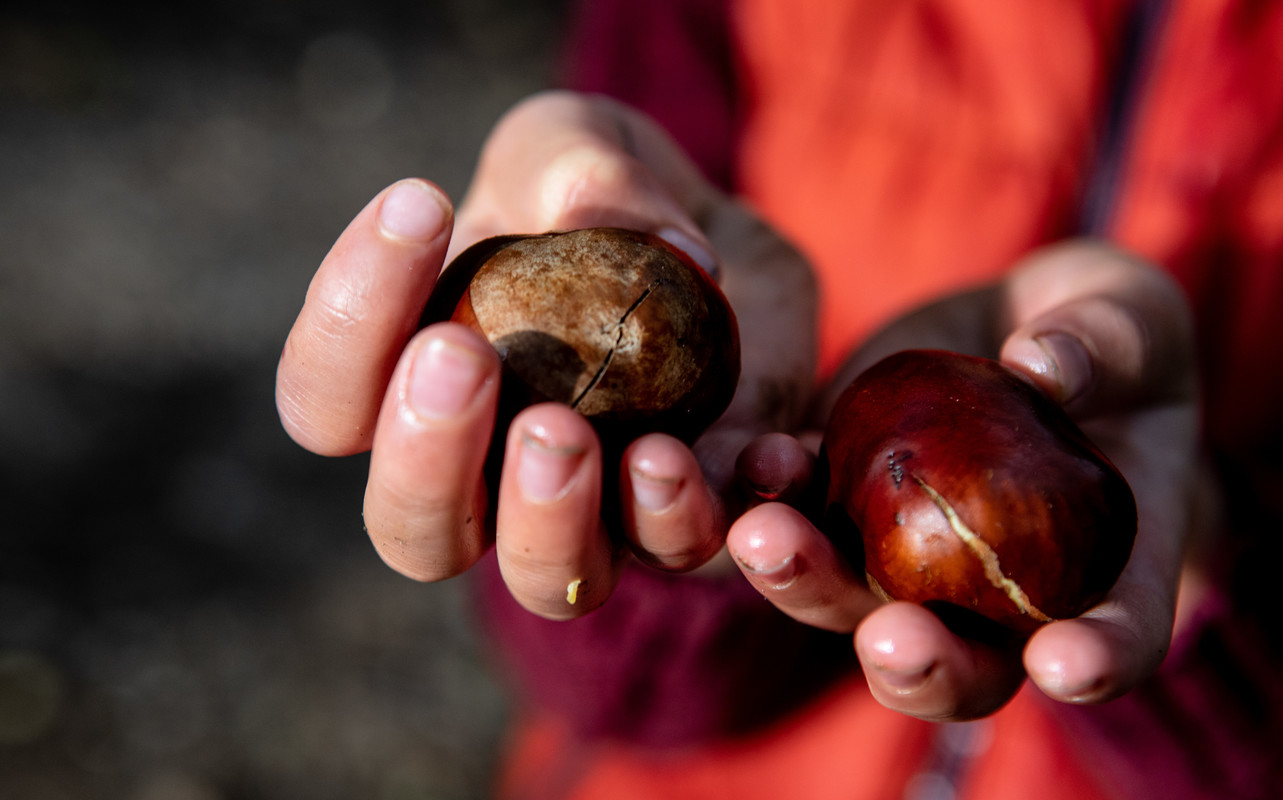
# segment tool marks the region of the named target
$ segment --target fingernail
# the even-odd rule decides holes
[[[746,478],[746,482],[753,493],[760,499],[768,501],[774,501],[779,499],[789,487],[788,484],[773,486],[762,485]]]
[[[1056,399],[1063,404],[1070,402],[1085,391],[1091,380],[1092,366],[1088,352],[1082,342],[1076,337],[1062,333],[1050,333],[1035,337],[1034,341],[1042,352],[1042,357],[1039,361],[1043,374],[1055,380],[1060,389],[1059,395]]]
[[[634,501],[645,510],[654,513],[665,511],[673,505],[684,483],[680,478],[671,478],[653,475],[638,467],[630,467],[631,484]]]
[[[655,234],[683,252],[704,270],[714,280],[718,280],[720,269],[719,264],[714,254],[686,233],[675,227],[666,227]]]
[[[525,431],[522,436],[521,450],[517,468],[517,480],[522,492],[529,501],[540,503],[545,503],[556,499],[567,490],[584,456],[584,451],[579,448],[557,446],[547,441],[546,437],[537,432]]]
[[[379,226],[383,233],[390,238],[420,241],[427,241],[435,238],[441,231],[445,224],[448,212],[444,201],[439,192],[425,182],[417,179],[407,179],[397,183],[385,194],[379,212]]]
[[[895,641],[889,637],[874,640],[867,651],[863,651],[862,660],[876,674],[878,681],[897,693],[906,694],[919,690],[927,681],[935,669],[935,662],[913,663],[919,659],[910,658],[906,653],[900,653],[898,660],[908,663],[894,666],[889,662],[897,660],[897,646]]]
[[[486,380],[487,373],[483,359],[471,350],[437,338],[420,347],[411,366],[407,396],[407,401],[412,411],[421,416],[438,419],[452,417],[463,411],[471,402]]]
[[[1084,680],[1080,677],[1070,677],[1067,665],[1063,662],[1054,662],[1031,672],[1031,678],[1044,692],[1066,702],[1080,702],[1089,697],[1099,688],[1099,682],[1094,677]]]
[[[921,668],[901,669],[892,669],[878,665],[874,665],[879,682],[899,694],[908,694],[916,691],[925,685],[934,670],[934,663]]]
[[[782,559],[774,559],[757,552],[751,550],[747,556],[736,552],[732,552],[733,558],[748,572],[756,578],[758,582],[774,589],[786,588],[798,575],[798,566],[795,554],[790,554]]]

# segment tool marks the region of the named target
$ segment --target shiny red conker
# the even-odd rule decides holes
[[[1055,402],[999,362],[942,351],[916,350],[893,354],[861,374],[840,397],[828,422],[823,449],[829,472],[828,508],[844,513],[860,536],[869,586],[884,599],[969,610],[1024,635],[1051,620],[1075,617],[1099,601],[1114,584],[1130,556],[1137,528],[1137,509],[1131,489],[1119,471]]]

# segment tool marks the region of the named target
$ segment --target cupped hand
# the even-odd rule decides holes
[[[1120,579],[1102,602],[1079,617],[1046,624],[1027,640],[982,641],[961,635],[928,610],[908,603],[880,604],[825,537],[799,512],[778,504],[763,505],[745,514],[732,528],[727,544],[749,579],[783,611],[811,625],[855,633],[855,647],[873,694],[886,706],[925,719],[955,720],[987,715],[1009,700],[1027,677],[1051,698],[1072,703],[1098,703],[1124,693],[1156,671],[1170,642],[1183,557],[1195,527],[1198,474],[1198,402],[1190,314],[1180,289],[1158,269],[1100,242],[1075,241],[1035,252],[995,285],[951,297],[903,317],[865,345],[833,383],[829,402],[862,370],[898,349],[933,347],[998,358],[1062,404],[1127,477],[1139,505],[1139,529],[1132,556]]]
[[[494,544],[505,581],[519,603],[549,619],[581,616],[606,600],[630,552],[662,569],[689,570],[704,564],[722,549],[728,519],[741,506],[736,488],[745,474],[753,485],[800,484],[810,461],[770,457],[779,447],[769,438],[749,450],[767,455],[736,467],[741,452],[761,434],[797,425],[809,401],[814,368],[812,276],[796,253],[739,205],[707,183],[673,143],[650,121],[609,99],[550,92],[524,102],[505,115],[486,142],[472,184],[456,215],[444,193],[427,181],[409,178],[384,190],[348,225],[317,271],[282,353],[277,379],[277,404],[285,429],[304,447],[327,456],[372,451],[364,508],[366,529],[381,557],[396,570],[419,580],[438,580],[465,572]],[[740,319],[743,366],[734,400],[725,415],[692,449],[666,435],[643,436],[626,450],[621,464],[603,464],[600,442],[586,420],[565,406],[544,403],[521,411],[506,432],[495,429],[500,363],[488,342],[467,328],[444,322],[417,331],[419,318],[444,263],[485,236],[616,225],[657,234],[684,251],[718,280]],[[622,503],[621,540],[601,520],[602,482],[618,480]],[[492,487],[482,474],[487,452],[495,436],[506,436],[501,477]]]

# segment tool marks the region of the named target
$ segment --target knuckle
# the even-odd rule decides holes
[[[396,539],[391,542],[376,543],[376,551],[385,564],[400,574],[413,580],[426,583],[442,581],[462,574],[471,565],[461,561],[422,553],[413,549],[403,540]]]
[[[361,300],[363,294],[360,289],[345,281],[321,282],[313,288],[308,299],[312,326],[324,339],[341,340],[345,338],[365,320],[366,316],[363,312]]]
[[[385,493],[376,503],[367,502],[365,516],[366,532],[382,560],[398,573],[421,582],[436,582],[460,575],[478,561],[487,547],[479,515],[463,511],[453,502],[434,500],[390,500]]]
[[[529,612],[549,620],[565,620],[579,617],[599,607],[610,594],[610,582],[591,576],[576,575],[570,578],[564,565],[556,566],[503,556],[500,561],[503,579],[514,599]]]
[[[603,530],[583,531],[574,544],[549,542],[546,531],[499,525],[496,544],[499,565],[504,581],[515,598],[528,609],[545,616],[569,617],[578,616],[600,604],[610,592],[614,584],[615,574],[627,550],[626,546],[610,540]]]
[[[355,422],[327,404],[324,391],[324,371],[315,369],[305,353],[298,352],[298,347],[292,334],[287,340],[277,375],[275,399],[279,419],[285,431],[297,444],[314,453],[325,456],[346,456],[369,448],[371,435],[369,427]]]
[[[276,395],[276,406],[281,423],[286,432],[296,443],[313,452],[324,455],[328,449],[323,429],[319,424],[311,404],[306,401],[307,394],[291,380],[283,377],[278,383]]]

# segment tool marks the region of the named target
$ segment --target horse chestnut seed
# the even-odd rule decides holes
[[[885,599],[968,609],[1023,635],[1047,622],[1077,616],[1104,597],[1128,561],[1136,533],[1137,513],[1134,496],[1122,475],[1056,403],[997,361],[938,351],[906,351],[888,357],[859,376],[839,398],[825,433],[824,450],[830,477],[827,507],[844,511],[861,536],[864,566],[871,589]]]
[[[473,328],[488,339],[502,359],[501,418],[539,401],[558,401],[578,410],[594,424],[606,446],[623,444],[646,432],[663,431],[690,442],[725,411],[734,393],[740,370],[739,336],[734,314],[717,284],[684,253],[654,235],[615,228],[598,228],[529,236],[504,236],[483,240],[459,255],[443,273],[423,316],[424,324],[450,319]]]

